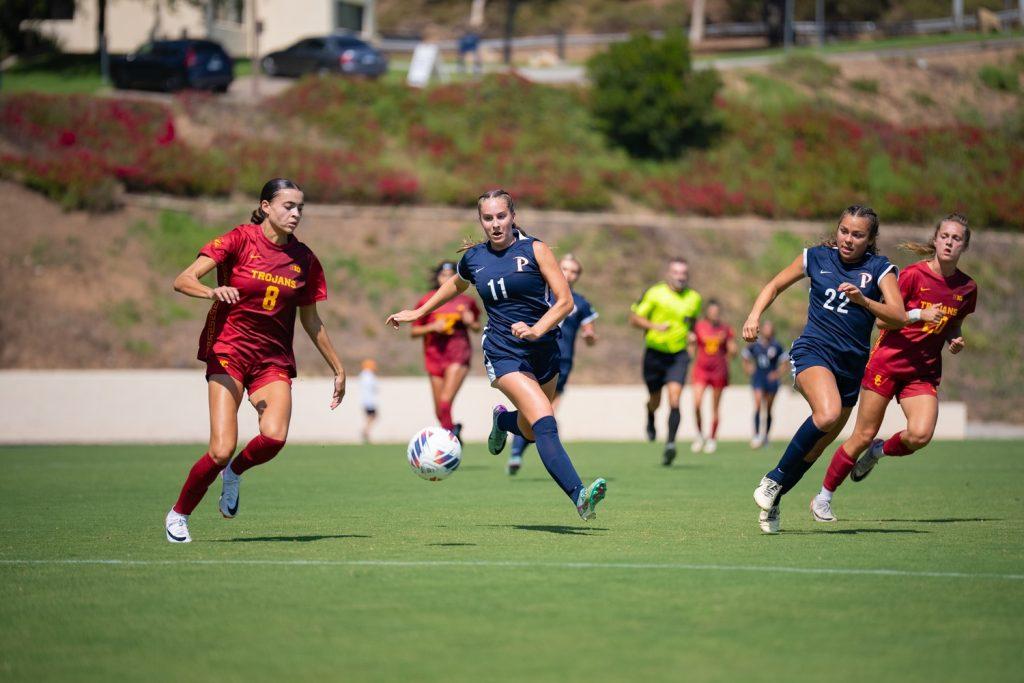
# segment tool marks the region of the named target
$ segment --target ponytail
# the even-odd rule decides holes
[[[266,211],[265,213],[260,205],[252,213],[250,219],[251,224],[260,225],[267,216]]]

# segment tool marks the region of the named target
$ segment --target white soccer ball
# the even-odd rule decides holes
[[[418,432],[410,441],[407,450],[407,456],[410,467],[422,478],[432,481],[439,481],[446,478],[456,470],[461,463],[461,444],[452,432],[440,427],[427,427]]]

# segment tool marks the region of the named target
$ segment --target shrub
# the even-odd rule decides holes
[[[805,85],[812,88],[822,88],[832,85],[841,71],[838,67],[812,55],[791,55],[773,67],[775,71],[792,76]]]
[[[879,93],[879,84],[877,80],[873,79],[854,79],[850,81],[850,87],[857,91],[862,93],[874,95]]]
[[[1006,92],[1017,92],[1020,87],[1018,74],[1012,69],[1004,68],[994,65],[985,65],[979,70],[978,75],[981,81],[987,86],[995,90]]]
[[[595,55],[588,63],[588,74],[593,86],[590,95],[590,107],[597,126],[612,143],[625,149],[634,157],[664,159],[677,158],[686,147],[708,146],[719,126],[714,107],[715,97],[722,84],[716,72],[710,70],[696,72],[692,70],[688,41],[679,31],[672,31],[660,40],[638,34],[626,42],[614,45],[608,51]]]

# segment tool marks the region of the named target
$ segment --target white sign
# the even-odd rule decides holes
[[[438,45],[429,43],[420,43],[415,48],[407,77],[407,84],[414,87],[426,87],[432,76],[438,72],[438,63],[439,49]]]

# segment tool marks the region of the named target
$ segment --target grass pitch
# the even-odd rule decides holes
[[[244,475],[239,518],[223,521],[216,510],[219,482],[191,518],[192,545],[167,544],[162,521],[199,449],[187,447],[33,447],[0,449],[0,498],[4,521],[0,544],[0,680],[485,680],[494,681],[749,680],[1020,680],[1024,637],[1024,449],[1020,442],[937,443],[911,458],[885,460],[865,483],[844,485],[834,501],[839,524],[815,524],[806,509],[826,466],[820,462],[782,505],[783,535],[761,536],[750,492],[779,454],[726,443],[715,456],[683,454],[671,470],[659,467],[660,451],[654,444],[572,444],[569,449],[583,478],[608,477],[609,494],[594,522],[584,524],[541,466],[533,449],[519,477],[506,477],[502,462],[476,443],[467,447],[462,468],[444,483],[424,482],[409,472],[401,446],[349,447],[288,446],[277,460]]]

